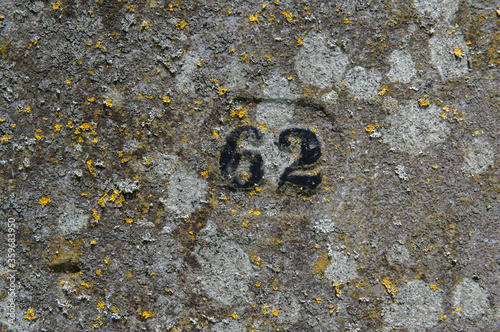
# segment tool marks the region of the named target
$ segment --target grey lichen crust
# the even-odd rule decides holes
[[[499,253],[500,203],[500,112],[500,44],[498,3],[491,0],[333,1],[310,0],[234,1],[5,0],[0,2],[0,244],[0,331],[234,331],[361,331],[478,331],[500,331]]]

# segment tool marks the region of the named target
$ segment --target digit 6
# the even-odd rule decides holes
[[[220,159],[220,168],[222,175],[228,178],[232,186],[236,188],[250,188],[255,186],[260,182],[264,175],[263,166],[263,160],[261,155],[259,152],[250,150],[238,151],[239,140],[243,133],[248,133],[256,142],[260,142],[262,139],[262,135],[256,128],[249,126],[243,126],[230,133],[227,139],[227,143],[222,151]],[[250,163],[250,176],[246,178],[238,178],[236,171],[242,159],[247,159]]]

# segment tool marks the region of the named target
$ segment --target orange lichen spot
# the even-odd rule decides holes
[[[215,131],[217,130],[213,130],[212,134],[217,138],[219,138],[219,134]]]
[[[32,320],[37,318],[37,317],[34,312],[34,309],[32,308],[30,308],[27,312],[24,318],[28,320]]]
[[[38,203],[44,207],[49,203],[51,202],[51,199],[46,197],[42,197],[39,201]]]
[[[302,38],[299,37],[297,41],[297,43],[299,46],[303,45],[303,43]]]
[[[54,11],[59,9],[61,5],[60,1],[56,1],[58,2],[52,3],[52,8]]]
[[[235,313],[232,313],[231,316],[235,319],[239,318],[237,317],[239,316]]]
[[[429,96],[425,95],[419,100],[419,105],[422,107],[426,107],[430,106],[430,102],[431,101],[427,100],[427,97]]]
[[[250,21],[253,22],[259,23],[259,19],[258,18],[259,14],[257,13],[254,14],[256,15],[250,15],[249,18]]]
[[[428,286],[435,291],[439,290],[438,289],[438,286],[435,284]]]
[[[183,30],[186,26],[187,24],[185,20],[182,21],[178,24],[176,25],[178,29],[179,30]]]
[[[113,100],[109,99],[107,101],[106,99],[105,105],[108,107],[112,107],[112,101]]]
[[[316,297],[316,299],[315,299],[318,304],[320,303],[322,299],[320,298],[322,297]]]

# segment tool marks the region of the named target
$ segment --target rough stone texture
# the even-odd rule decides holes
[[[360,0],[310,1],[110,1],[53,0],[49,1],[0,1],[0,276],[0,322],[2,331],[429,331],[500,331],[500,203],[499,139],[500,135],[500,48],[498,2],[457,0],[369,1]],[[10,300],[14,300],[13,319],[8,316]],[[8,245],[14,233],[16,248]]]

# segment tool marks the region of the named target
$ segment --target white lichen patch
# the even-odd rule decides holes
[[[293,91],[295,91],[295,86],[291,81],[284,77],[277,75],[275,75],[265,81],[265,86],[262,91],[263,98],[268,99],[286,101],[295,100],[299,95]]]
[[[384,312],[384,316],[385,320],[388,325],[386,331],[390,331],[393,328],[405,328],[411,332],[415,332],[426,331],[437,324],[442,313],[442,295],[440,290],[434,290],[427,284],[420,280],[413,280],[394,292],[395,300],[385,305]]]
[[[198,61],[202,58],[196,53],[191,51],[185,53],[182,59],[183,64],[182,65],[180,72],[176,77],[176,86],[177,90],[185,92],[194,92],[195,89],[194,76],[197,66]]]
[[[387,253],[386,256],[388,263],[392,266],[396,265],[397,264],[405,265],[409,263],[410,259],[410,255],[408,250],[404,245],[397,243],[395,243]]]
[[[314,229],[319,233],[333,233],[335,229],[335,225],[334,221],[330,218],[322,218],[324,219],[319,219],[314,221]]]
[[[416,101],[411,100],[407,105],[402,105],[394,112],[385,119],[385,124],[383,130],[383,141],[396,151],[405,152],[413,155],[417,155],[432,144],[440,143],[446,139],[450,131],[446,123],[439,117],[440,111],[437,106],[433,105],[426,108],[419,108]]]
[[[340,50],[329,47],[324,35],[320,34],[309,35],[303,39],[303,44],[295,59],[295,69],[300,79],[305,86],[311,84],[322,88],[326,88],[340,81],[345,71],[348,64],[348,57]]]
[[[457,285],[453,293],[452,301],[453,305],[453,309],[456,314],[471,318],[476,318],[484,314],[489,307],[487,293],[479,284],[468,278],[466,278]]]
[[[89,218],[89,214],[85,214],[85,211],[75,206],[74,203],[67,203],[64,207],[60,209],[60,212],[58,220],[58,229],[64,234],[69,234],[78,233],[84,228],[87,223]]]
[[[294,106],[293,104],[274,102],[262,102],[257,105],[256,114],[256,120],[262,130],[263,135],[259,150],[264,160],[264,175],[265,179],[269,180],[272,184],[277,185],[281,174],[286,167],[293,163],[294,159],[293,153],[298,153],[298,151],[291,152],[287,150],[283,150],[278,147],[279,132],[284,128],[288,128],[293,121],[293,114]],[[271,128],[271,132],[267,131]]]
[[[337,103],[338,97],[338,93],[334,90],[331,91],[322,95],[321,99],[325,104],[329,105],[333,105]]]
[[[483,138],[476,138],[466,146],[464,157],[464,167],[474,174],[479,174],[485,171],[489,166],[493,166],[494,162],[494,154],[492,146]]]
[[[111,106],[115,108],[121,108],[124,106],[125,102],[125,98],[122,92],[118,89],[114,88],[110,88],[104,93],[103,97],[103,101],[106,105]]]
[[[380,87],[380,83],[382,79],[380,72],[374,69],[367,71],[364,67],[356,66],[347,72],[345,80],[346,85],[350,88],[350,92],[351,96],[361,99],[365,100],[369,100],[374,98],[377,94]]]
[[[226,305],[232,305],[240,302],[248,298],[249,294],[249,288],[248,284],[249,276],[253,273],[248,256],[237,244],[219,238],[211,243],[198,245],[195,251],[196,257],[202,268],[201,283],[204,289],[210,297]]]
[[[458,9],[460,0],[415,0],[414,5],[420,14],[435,19],[443,19],[448,20],[455,14]]]
[[[294,105],[293,104],[278,102],[262,102],[257,105],[256,112],[256,120],[259,125],[263,125],[265,129],[278,130],[287,127],[289,127],[292,122],[293,116]]]
[[[214,325],[211,329],[212,332],[243,332],[247,331],[246,327],[238,322],[232,319],[226,319]]]
[[[391,66],[390,70],[387,74],[387,78],[392,82],[410,83],[412,78],[416,73],[415,64],[412,59],[410,54],[404,51],[398,50],[394,50],[389,57],[389,62]]]
[[[468,73],[468,66],[467,61],[468,53],[468,48],[460,31],[456,31],[451,28],[441,26],[436,29],[435,33],[429,40],[429,46],[431,53],[431,57],[432,63],[438,72],[442,80],[451,80],[462,76]]]
[[[343,284],[350,280],[358,278],[357,270],[358,266],[354,259],[346,255],[342,252],[330,250],[329,255],[331,262],[325,270],[324,275],[330,280],[335,283],[339,284]]]
[[[160,198],[160,202],[165,206],[166,210],[172,214],[176,218],[188,218],[190,214],[200,208],[202,204],[207,202],[206,197],[208,190],[207,182],[199,177],[196,173],[189,171],[181,165],[180,165],[176,156],[162,154],[154,162],[154,171],[158,174],[161,181],[167,183],[168,193],[166,198]]]

